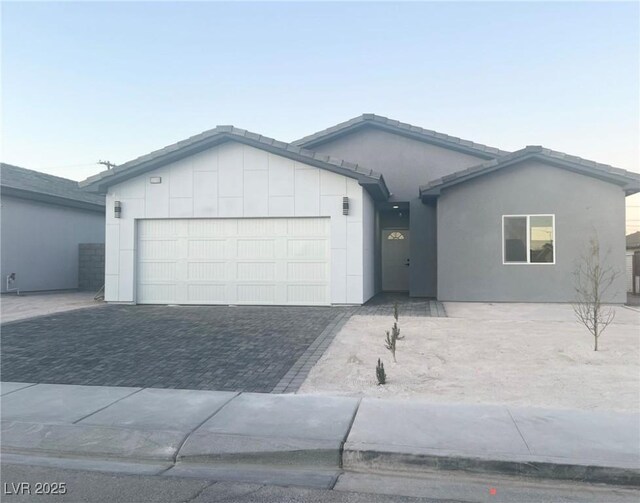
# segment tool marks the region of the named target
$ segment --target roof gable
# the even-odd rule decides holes
[[[508,154],[509,152],[477,143],[408,124],[373,114],[365,114],[300,139],[291,144],[307,148],[311,148],[334,139],[351,133],[362,128],[371,127],[424,142],[487,159],[493,159]]]
[[[74,207],[103,211],[105,205],[104,196],[88,193],[80,189],[78,182],[68,179],[32,170],[3,163],[0,163],[0,187],[3,195],[11,196]]]
[[[525,148],[508,155],[452,174],[432,181],[420,187],[420,195],[423,201],[436,198],[444,189],[522,162],[530,160],[538,160],[553,166],[596,178],[621,186],[624,190],[626,195],[630,195],[640,191],[640,174],[634,173],[618,168],[573,156],[560,152],[544,148],[540,146],[527,146]]]
[[[241,129],[230,126],[217,126],[216,128],[194,136],[128,162],[115,168],[101,172],[80,182],[80,186],[92,191],[103,192],[110,186],[124,181],[162,166],[229,141],[234,141],[278,155],[355,179],[368,191],[375,200],[386,200],[389,196],[389,192],[381,174],[352,163],[338,159]]]

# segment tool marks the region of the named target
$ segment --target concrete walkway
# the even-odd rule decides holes
[[[62,312],[79,309],[101,306],[104,302],[94,300],[95,292],[73,291],[58,291],[54,292],[44,292],[22,293],[19,296],[14,293],[4,294],[0,297],[1,323],[7,323]]]
[[[415,475],[439,469],[491,474],[502,474],[640,486],[640,414],[629,414],[467,405],[447,405],[422,402],[348,398],[319,395],[282,395],[207,391],[15,383],[2,383],[2,449],[4,463],[37,458],[58,466],[142,474],[231,478],[254,482],[332,488],[343,470]]]

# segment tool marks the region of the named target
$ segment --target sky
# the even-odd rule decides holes
[[[536,144],[634,171],[640,171],[640,8],[638,3],[557,2],[463,3],[269,3],[162,2],[2,3],[1,50],[2,161],[78,180],[101,171],[98,159],[121,163],[221,124],[230,124],[287,142],[364,113],[373,113],[507,150]],[[640,230],[640,196],[627,197],[628,231]]]

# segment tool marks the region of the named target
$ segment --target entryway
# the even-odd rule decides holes
[[[410,242],[409,219],[409,203],[398,203],[383,203],[377,207],[378,211],[379,223],[380,276],[379,290],[385,292],[409,292],[410,264]]]
[[[410,297],[407,292],[380,292],[355,311],[355,315],[368,316],[393,316],[394,310],[394,306],[397,305],[400,317],[408,316],[429,317],[447,317],[443,304],[435,299],[419,297],[421,298]]]
[[[409,230],[405,229],[383,229],[381,237],[382,245],[382,291],[409,291],[409,268],[410,264],[409,237]]]

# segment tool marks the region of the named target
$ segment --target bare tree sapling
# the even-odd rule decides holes
[[[608,265],[609,252],[602,257],[598,238],[595,236],[590,239],[585,251],[579,260],[574,271],[575,291],[576,300],[572,305],[577,318],[588,330],[594,336],[594,351],[598,351],[598,345],[601,334],[614,319],[615,311],[611,306],[607,307],[603,306],[602,301],[606,293],[620,275],[619,271],[612,266]]]

